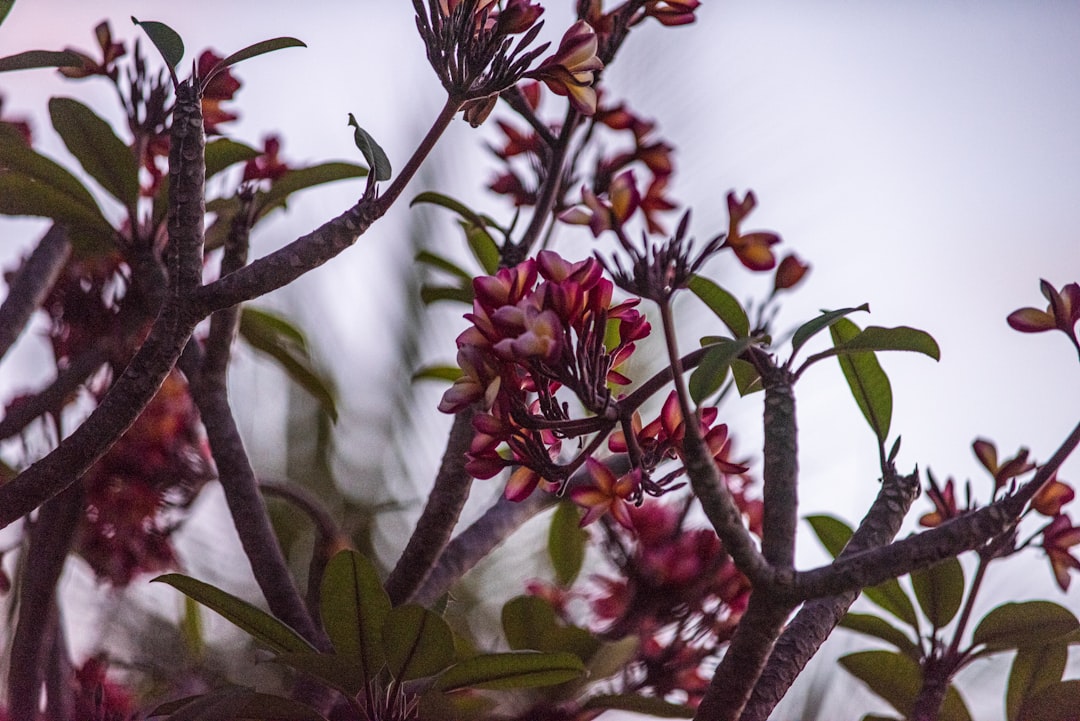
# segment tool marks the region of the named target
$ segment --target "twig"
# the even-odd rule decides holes
[[[71,252],[71,246],[65,230],[54,222],[19,270],[10,284],[7,296],[0,306],[0,359],[5,355],[25,327],[34,311],[41,306],[63,268]]]

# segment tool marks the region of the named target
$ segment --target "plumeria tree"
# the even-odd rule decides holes
[[[1019,553],[1045,556],[1063,592],[1080,563],[1070,550],[1080,539],[1068,512],[1074,489],[1056,473],[1080,440],[1080,424],[1040,463],[1025,448],[1002,460],[992,440],[977,439],[972,448],[992,479],[985,494],[896,464],[901,440],[891,427],[892,391],[877,354],[896,350],[938,359],[939,344],[922,329],[856,325],[867,305],[823,311],[791,329],[774,327],[777,307],[811,269],[772,232],[753,228],[754,192],[727,192],[728,226],[694,239],[691,214],[670,193],[674,148],[602,81],[631,34],[693,25],[699,0],[578,0],[575,20],[554,43],[540,42],[544,7],[533,0],[413,0],[417,32],[446,97],[429,130],[400,169],[353,114],[347,121],[363,163],[290,164],[274,134],[258,148],[228,137],[240,62],[304,45],[291,37],[270,39],[223,56],[206,50],[188,65],[183,40],[163,22],[134,20],[142,40],[120,44],[107,21],[94,28],[95,50],[33,51],[0,59],[0,72],[57,68],[67,78],[112,86],[127,124],[119,130],[78,100],[54,98],[47,108],[54,128],[82,169],[68,169],[37,150],[28,125],[13,117],[0,124],[0,213],[48,218],[50,228],[10,276],[0,311],[0,352],[6,352],[31,319],[43,318],[55,368],[49,383],[7,400],[0,428],[11,442],[0,497],[0,524],[19,528],[13,571],[3,577],[17,611],[10,624],[5,712],[10,719],[590,719],[619,709],[665,717],[765,720],[834,628],[842,626],[895,648],[851,653],[839,663],[907,719],[970,719],[956,674],[977,659],[1015,651],[1002,701],[1008,719],[1070,720],[1080,707],[1080,681],[1061,679],[1080,621],[1056,601],[1004,602],[975,619],[975,603],[994,562]],[[437,189],[410,190],[409,200],[450,211],[459,229],[418,252],[423,303],[463,304],[455,365],[417,368],[415,377],[448,383],[437,410],[453,416],[442,459],[416,527],[385,574],[328,511],[328,493],[256,478],[227,391],[227,375],[237,339],[275,359],[335,419],[335,393],[309,357],[304,334],[285,318],[247,304],[342,254],[401,199],[435,145],[458,116],[474,127],[495,123],[502,140],[489,148],[500,169],[486,187],[504,203],[489,215]],[[275,689],[177,678],[147,693],[112,674],[110,653],[74,659],[63,632],[59,577],[70,556],[79,556],[105,585],[165,583],[241,627],[283,671]],[[837,361],[877,448],[880,491],[856,526],[826,515],[808,519],[833,561],[805,571],[794,566],[799,487],[796,394],[811,367]],[[502,605],[500,644],[489,648],[445,618],[461,579],[529,519],[547,513],[552,578],[534,581]],[[243,599],[187,574],[172,539],[202,488],[217,481],[262,597]],[[249,260],[251,230],[300,190],[359,177],[365,181],[355,205],[277,251]],[[1079,355],[1080,285],[1041,283],[1049,307],[1017,309],[1007,320],[1018,332],[1061,332]],[[317,536],[301,590],[263,497],[281,498],[314,520]],[[756,393],[764,394],[762,464],[738,457],[722,411],[725,400]],[[695,296],[715,321],[696,349],[680,348],[673,300]],[[712,276],[724,263],[726,271],[771,274],[772,292],[750,305]],[[502,484],[503,496],[464,529],[457,524],[474,478]],[[895,540],[921,490],[930,505],[917,534]],[[666,358],[660,371],[643,375],[633,354],[650,343]],[[848,613],[861,593],[885,614]],[[472,254],[467,267],[447,248],[462,243]],[[581,250],[589,236],[609,243],[604,251]],[[581,576],[587,549],[597,559],[593,575]],[[966,553],[977,559],[972,577],[957,558]]]

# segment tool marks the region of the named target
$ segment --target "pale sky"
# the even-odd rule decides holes
[[[881,356],[894,391],[893,434],[903,434],[900,467],[931,468],[939,478],[969,479],[983,499],[990,483],[969,449],[975,436],[993,439],[1004,456],[1026,444],[1039,461],[1047,458],[1076,423],[1080,401],[1080,374],[1075,353],[1061,334],[1021,335],[1006,327],[1005,315],[1022,306],[1043,306],[1039,278],[1059,286],[1080,279],[1080,6],[1069,2],[705,1],[695,26],[668,30],[652,23],[633,38],[605,79],[610,92],[659,125],[659,132],[678,149],[673,197],[694,208],[693,233],[704,239],[726,228],[725,193],[754,189],[760,205],[747,225],[774,230],[814,269],[779,317],[781,330],[826,309],[870,303],[873,314],[853,317],[860,324],[917,326],[934,334],[942,348],[942,362],[901,354]],[[281,132],[286,160],[305,162],[358,158],[344,119],[353,111],[400,167],[441,103],[438,84],[425,62],[408,1],[262,2],[257,13],[237,1],[179,11],[175,2],[22,0],[0,29],[0,55],[32,48],[92,47],[92,26],[107,16],[121,39],[135,37],[128,16],[166,21],[185,37],[190,57],[208,46],[225,53],[270,36],[293,35],[310,45],[249,61],[236,70],[243,83],[231,136],[256,145],[267,132]],[[410,211],[403,202],[352,249],[267,303],[290,310],[323,345],[317,352],[343,385],[399,372],[377,348],[385,324],[388,269],[398,266]],[[809,371],[798,388],[803,510],[857,521],[878,488],[874,439],[847,392],[834,363]],[[32,115],[40,150],[71,163],[42,112],[49,95],[72,95],[109,112],[115,105],[105,83],[60,83],[47,71],[0,76],[6,115]],[[458,121],[432,159],[444,189],[495,216],[511,210],[482,192],[492,167],[481,145],[494,128],[474,131]],[[255,237],[253,254],[265,254],[347,208],[361,190],[357,183],[309,191]],[[1021,573],[1025,597],[1046,596],[1080,612],[1080,591],[1058,594],[1045,561],[1036,553],[988,578],[989,588],[1015,593]],[[755,397],[722,409],[745,454],[760,453],[760,400]],[[258,438],[275,437],[257,418],[273,417],[274,400],[239,379],[235,391],[250,397],[242,422]],[[40,222],[0,220],[6,239],[3,264],[40,234]],[[724,259],[709,269],[741,294],[762,294],[767,286]],[[555,41],[570,21],[571,1],[549,0],[544,38]],[[570,259],[592,253],[589,237],[571,228],[557,247]],[[967,696],[976,718],[1001,718],[1000,700]],[[428,217],[456,254],[459,242],[446,212]],[[0,388],[7,395],[17,388],[15,360],[0,367]],[[799,556],[807,566],[822,559],[816,542],[806,533]],[[683,330],[686,350],[711,328],[694,322]],[[445,330],[447,348],[431,360],[450,361],[456,327]],[[1060,476],[1080,483],[1080,459],[1073,458]],[[262,441],[262,463],[275,468],[274,443]],[[356,416],[379,400],[347,398]],[[441,440],[422,441],[424,453],[438,454]],[[430,188],[415,180],[404,199]],[[348,428],[362,445],[363,430]]]

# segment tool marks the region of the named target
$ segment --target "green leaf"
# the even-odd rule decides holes
[[[422,367],[413,373],[411,380],[413,381],[422,380],[455,381],[462,376],[462,372],[460,368],[456,366],[431,365]]]
[[[53,126],[71,153],[88,173],[108,192],[128,209],[129,213],[134,213],[139,194],[138,164],[132,150],[116,136],[109,124],[82,103],[70,98],[54,97],[49,100],[49,110]]]
[[[259,193],[256,200],[257,215],[261,217],[277,207],[285,205],[288,198],[292,193],[330,182],[364,177],[368,175],[368,169],[358,164],[336,161],[303,168],[290,169],[281,177],[273,182],[269,190],[264,193]]]
[[[273,660],[317,679],[326,685],[350,696],[355,696],[364,690],[364,677],[360,671],[361,661],[358,657],[339,654],[309,653],[282,653],[276,655]]]
[[[460,225],[465,233],[467,243],[473,255],[487,274],[494,274],[498,269],[501,257],[497,244],[492,237],[483,226],[461,221]]]
[[[552,518],[548,538],[548,552],[555,574],[556,581],[560,586],[569,587],[577,577],[583,564],[588,533],[580,527],[580,514],[576,505],[567,500],[558,503]]]
[[[445,693],[431,689],[426,691],[419,697],[418,710],[419,718],[443,721],[482,721],[499,717],[492,712],[499,706],[499,701],[491,697],[470,693]]]
[[[43,68],[82,67],[82,58],[70,52],[60,52],[37,50],[31,50],[0,58],[0,72]],[[0,13],[6,13],[3,2],[0,2]],[[9,3],[6,9],[10,9]]]
[[[1028,601],[1015,603],[1005,603],[987,613],[976,627],[972,639],[973,645],[984,644],[988,650],[995,651],[1017,648],[1028,648],[1051,642],[1076,630],[1080,625],[1076,617],[1069,609],[1050,601]]]
[[[162,22],[154,21],[139,21],[132,15],[131,20],[135,25],[140,26],[158,50],[173,75],[184,54],[184,45],[180,36],[170,27]]]
[[[1006,694],[1007,721],[1021,721],[1023,711],[1028,701],[1044,689],[1057,684],[1061,680],[1066,668],[1069,651],[1067,643],[1057,642],[1035,647],[1019,649],[1012,663]]]
[[[1070,721],[1075,718],[1076,709],[1080,709],[1080,680],[1067,680],[1043,689],[1023,707],[1024,721]]]
[[[388,667],[392,676],[400,682],[431,676],[443,670],[454,661],[455,654],[453,633],[444,619],[437,614],[416,604],[407,604],[391,609],[383,625],[382,638]]]
[[[928,568],[918,570],[911,573],[911,579],[916,598],[923,613],[936,630],[942,628],[953,619],[962,604],[964,591],[964,575],[961,563],[955,558],[949,558]]]
[[[738,358],[732,360],[731,367],[731,371],[736,384],[740,396],[745,396],[763,390],[763,386],[759,372],[751,363]]]
[[[436,302],[443,301],[449,301],[463,303],[467,305],[471,305],[474,297],[472,286],[462,287],[443,286],[423,285],[420,292],[421,300],[425,305],[430,305]]]
[[[687,287],[705,303],[725,324],[737,338],[747,337],[750,331],[749,320],[745,311],[735,297],[727,291],[712,281],[699,275],[694,275],[690,280]]]
[[[610,677],[624,670],[637,657],[641,644],[640,639],[635,635],[630,635],[615,641],[603,642],[592,656],[587,661],[587,670],[589,681],[593,682]]]
[[[184,612],[180,620],[180,633],[187,651],[193,658],[201,659],[205,650],[205,641],[200,604],[189,596],[184,596]]]
[[[919,659],[920,653],[917,645],[904,633],[880,617],[870,614],[852,613],[848,612],[839,624],[841,627],[879,639],[894,646],[906,656],[915,660]]]
[[[692,718],[696,712],[693,707],[668,702],[656,697],[640,696],[632,694],[607,694],[590,697],[583,705],[583,709],[604,709],[628,711],[648,716],[663,718]]]
[[[876,586],[863,589],[862,593],[870,600],[913,628],[918,630],[919,624],[913,604],[896,579],[890,579]],[[834,557],[838,556],[852,535],[852,530],[844,522],[829,516],[819,515],[806,517],[812,529],[828,552]]]
[[[374,174],[376,181],[387,181],[391,176],[392,172],[390,163],[385,153],[381,147],[357,122],[353,114],[349,113],[349,126],[354,127],[354,142],[363,155],[369,167]]]
[[[181,574],[172,573],[159,576],[151,581],[164,583],[173,587],[224,617],[275,653],[291,651],[298,652],[307,652],[316,650],[311,644],[285,623],[247,602],[209,584]]]
[[[435,682],[435,689],[442,691],[467,688],[499,690],[556,685],[580,677],[584,672],[584,666],[578,657],[569,653],[542,653],[526,651],[477,655],[448,668]]]
[[[307,47],[305,43],[295,38],[289,37],[280,37],[255,43],[226,57],[211,69],[206,78],[200,80],[204,89],[215,75],[229,67],[248,59],[264,54],[291,47]]]
[[[905,655],[890,651],[866,651],[847,655],[839,659],[839,663],[850,673],[867,685],[871,690],[886,701],[905,717],[911,716],[913,702],[922,687],[922,673],[918,663]],[[938,717],[939,721],[970,721],[970,714],[956,690],[950,687]]]
[[[470,224],[481,227],[499,227],[493,219],[486,215],[479,214],[472,210],[462,203],[448,196],[432,191],[419,193],[410,203],[410,207],[423,203],[434,204],[457,213],[461,218]]]
[[[280,721],[326,721],[325,717],[307,705],[291,699],[257,692],[248,688],[229,686],[201,695],[188,697],[161,704],[152,711],[149,716],[169,715],[168,721],[233,721],[238,718]]]
[[[420,251],[415,257],[416,262],[429,266],[471,283],[472,277],[469,273],[454,263],[443,257],[427,251]]]
[[[6,18],[12,8],[14,4],[15,0],[0,0],[0,24],[2,24]]]
[[[891,387],[888,378],[882,369],[873,352],[865,352],[837,358],[851,391],[861,411],[882,444],[886,441],[891,423],[892,403]],[[836,318],[830,328],[835,347],[839,346],[855,337],[860,331],[854,323],[844,318]]]
[[[727,375],[728,369],[732,361],[743,353],[750,344],[749,338],[743,337],[737,340],[723,340],[709,347],[700,363],[691,374],[688,385],[688,389],[692,400],[697,404],[701,404],[710,396],[719,390]]]
[[[308,353],[306,342],[300,331],[282,317],[246,306],[242,309],[239,327],[239,335],[255,349],[266,354],[275,360],[292,380],[314,397],[330,418],[336,422],[337,418],[335,394],[329,381],[317,371]]]
[[[904,326],[889,328],[869,326],[852,338],[835,348],[843,353],[863,351],[909,351],[922,353],[936,360],[940,360],[940,348],[932,336],[924,331]]]
[[[385,661],[382,640],[383,628],[391,608],[391,602],[380,581],[377,571],[371,561],[357,551],[345,550],[334,555],[327,565],[321,582],[320,599],[320,615],[325,629],[336,651],[343,656],[355,659],[356,684],[361,688],[379,673]]]
[[[237,163],[247,161],[259,156],[260,152],[248,145],[225,138],[218,138],[207,143],[205,147],[205,156],[206,178],[208,179]]]
[[[859,311],[869,312],[869,305],[865,303],[859,306],[832,311],[822,311],[822,315],[807,322],[798,328],[792,338],[792,356],[796,353],[810,338],[822,330],[833,325],[838,320],[851,313]]]
[[[501,614],[503,629],[510,648],[516,650],[533,650],[545,652],[568,652],[583,660],[589,659],[599,648],[601,642],[585,629],[562,624],[557,618],[550,604],[539,597],[524,595],[513,598],[504,605]]]

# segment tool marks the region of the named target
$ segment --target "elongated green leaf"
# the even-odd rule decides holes
[[[62,190],[21,173],[9,172],[0,172],[0,214],[17,216],[24,215],[50,218],[66,226],[74,251],[82,257],[101,254],[113,248],[116,233],[96,208],[92,209]]]
[[[990,650],[1000,650],[1038,646],[1055,640],[1076,630],[1080,624],[1072,611],[1058,604],[1047,601],[1029,601],[1016,603],[1005,603],[987,613],[976,627],[972,639],[973,644],[983,644]]]
[[[920,655],[918,647],[906,634],[878,616],[870,614],[852,613],[848,612],[839,624],[841,627],[879,639],[891,644],[906,656],[918,661]]]
[[[391,166],[387,156],[381,147],[370,134],[365,131],[358,123],[353,114],[349,113],[349,120],[348,125],[354,128],[354,142],[363,155],[377,181],[386,181],[392,176]]]
[[[444,619],[437,614],[416,604],[405,604],[391,609],[382,627],[382,639],[388,667],[392,676],[401,682],[431,676],[447,668],[455,660],[455,651],[453,633]]]
[[[14,4],[15,0],[0,0],[0,24],[1,26],[12,8]]]
[[[420,380],[454,381],[461,377],[462,373],[461,369],[456,366],[450,366],[432,365],[422,367],[413,373],[411,380],[415,381]]]
[[[513,598],[503,606],[501,617],[504,632],[511,650],[532,650],[546,652],[568,652],[583,660],[588,660],[600,646],[600,641],[585,629],[563,624],[556,616],[550,604],[539,597],[524,595]]]
[[[693,275],[688,284],[688,288],[704,302],[725,324],[737,338],[749,336],[749,320],[745,311],[735,297],[727,291],[712,281],[699,275]]]
[[[731,371],[736,384],[740,396],[744,396],[764,390],[759,373],[752,363],[737,358],[732,361],[731,366]]]
[[[750,344],[749,338],[743,337],[737,340],[723,341],[710,346],[698,367],[694,369],[689,379],[688,388],[691,398],[696,404],[701,404],[714,393],[718,391],[726,378],[731,362],[745,351]]]
[[[641,640],[637,636],[631,635],[615,641],[603,642],[592,656],[586,663],[589,681],[593,682],[610,677],[625,670],[638,654],[641,646]]]
[[[289,170],[280,178],[273,182],[269,190],[258,194],[256,200],[257,215],[261,217],[277,207],[285,205],[289,196],[293,193],[326,183],[364,177],[368,176],[368,169],[360,165],[346,162],[334,161],[303,168],[294,168]]]
[[[207,143],[205,149],[206,178],[210,178],[237,163],[253,159],[261,155],[259,151],[245,144],[225,138],[218,138]]]
[[[279,37],[258,42],[248,46],[226,57],[218,63],[204,81],[204,86],[216,73],[245,60],[264,54],[291,47],[307,47],[305,43],[295,38],[289,37]]]
[[[379,673],[385,661],[382,642],[382,631],[391,607],[390,599],[383,588],[374,565],[360,553],[350,550],[338,552],[329,562],[322,578],[320,598],[320,614],[325,629],[338,654],[355,660],[356,677],[351,683],[361,688]]]
[[[1055,685],[1061,680],[1066,668],[1069,653],[1068,644],[1058,641],[1035,647],[1019,649],[1012,663],[1006,694],[1007,721],[1021,721],[1022,713],[1027,702],[1038,694],[1041,690]]]
[[[70,52],[60,52],[37,50],[31,50],[0,58],[0,72],[45,68],[72,67],[82,67],[82,61],[78,56]],[[3,7],[4,2],[0,2],[0,13],[6,12]]]
[[[196,659],[201,659],[205,650],[205,641],[200,604],[189,596],[184,596],[184,612],[180,621],[180,634],[185,644],[186,649],[191,656]]]
[[[958,611],[963,601],[964,587],[964,575],[962,566],[956,558],[950,558],[928,568],[916,571],[911,574],[912,586],[920,607],[935,629],[943,628],[950,622]]]
[[[1025,721],[1063,721],[1076,718],[1076,710],[1080,708],[1080,680],[1063,681],[1043,689],[1030,699],[1023,709],[1023,717]]]
[[[166,24],[156,21],[139,21],[133,15],[131,19],[134,24],[141,27],[162,56],[166,64],[174,74],[184,54],[184,44],[178,33]]]
[[[940,360],[940,348],[932,336],[924,331],[904,326],[889,328],[869,326],[852,338],[835,348],[841,351],[847,352],[871,350],[876,351],[909,351],[922,353],[936,360]]]
[[[869,305],[865,303],[859,306],[832,311],[823,311],[821,315],[805,323],[797,329],[792,338],[792,352],[793,356],[811,337],[830,326],[839,319],[854,312],[862,311],[869,312]]]
[[[580,526],[580,514],[576,505],[565,499],[557,505],[551,521],[548,538],[548,552],[554,570],[557,583],[565,587],[570,586],[578,576],[584,560],[586,541],[589,535]]]
[[[138,164],[131,148],[116,136],[109,124],[82,103],[70,98],[55,97],[49,100],[49,110],[53,126],[69,150],[90,176],[130,211],[134,212],[139,193]]]
[[[425,305],[430,305],[436,302],[443,301],[451,301],[471,305],[474,296],[471,284],[465,287],[423,285],[420,292],[421,300]]]
[[[910,716],[913,703],[922,685],[922,674],[918,663],[902,654],[889,651],[866,651],[847,655],[839,659],[839,663],[850,673],[863,682],[873,691],[906,717]],[[939,716],[939,721],[971,721],[970,714],[956,690],[950,686]]]
[[[169,715],[168,721],[234,721],[239,718],[281,721],[326,721],[325,717],[307,705],[291,699],[257,692],[249,688],[230,686],[211,691],[207,694],[183,698],[160,705],[150,713],[149,717]]]
[[[268,355],[278,363],[292,380],[314,397],[330,418],[336,422],[337,414],[335,394],[329,381],[317,371],[309,355],[303,335],[285,319],[270,313],[245,306],[242,311],[239,327],[239,335],[254,348]]]
[[[631,694],[607,694],[590,697],[584,705],[583,709],[602,709],[621,710],[658,718],[692,718],[695,713],[694,707],[671,703],[659,698],[642,696]]]
[[[498,224],[489,216],[475,212],[459,201],[437,192],[429,191],[418,194],[410,203],[410,207],[425,203],[437,205],[457,213],[463,220],[474,226],[499,228]]]
[[[418,706],[419,719],[445,721],[479,721],[498,717],[493,711],[499,706],[498,700],[484,695],[469,693],[441,692],[430,688],[420,696]]]
[[[838,556],[853,534],[851,527],[838,518],[826,515],[810,515],[805,518],[811,528],[828,553],[834,558]]]
[[[465,234],[467,243],[473,255],[487,274],[493,274],[497,271],[501,257],[497,244],[492,237],[483,226],[461,221],[460,224]]]
[[[173,587],[222,616],[274,652],[308,652],[316,649],[288,625],[249,603],[209,584],[181,574],[172,573],[159,576],[151,581],[164,583]]]
[[[435,688],[441,691],[468,688],[497,690],[555,685],[575,679],[584,674],[584,666],[578,657],[569,653],[544,653],[522,651],[479,655],[451,666],[436,679]]]
[[[362,665],[361,659],[355,656],[338,654],[310,653],[290,653],[278,653],[273,660],[319,680],[329,687],[336,689],[349,696],[355,696],[364,690],[365,677],[361,671]]]
[[[416,262],[426,265],[454,276],[471,283],[472,277],[469,273],[454,263],[443,257],[427,251],[420,251],[415,257]]]
[[[882,444],[886,441],[891,424],[892,402],[891,386],[887,376],[878,362],[873,352],[868,351],[848,356],[839,356],[838,360],[846,380],[859,408]],[[837,318],[829,328],[835,345],[841,345],[855,337],[859,332],[858,326],[845,318]]]

